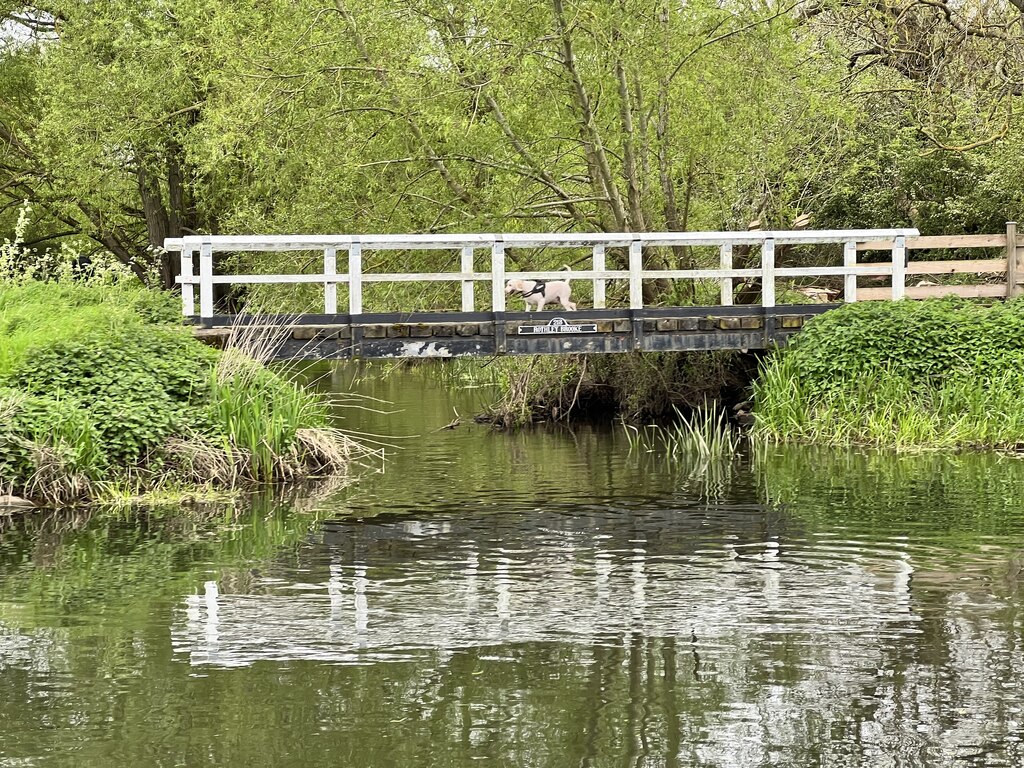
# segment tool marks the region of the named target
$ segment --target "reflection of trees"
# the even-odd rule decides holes
[[[742,478],[714,504],[675,490],[669,474],[617,466],[611,457],[567,483],[566,495],[544,495],[553,473],[530,485],[517,474],[560,455],[557,445],[533,454],[533,446],[498,493],[441,485],[429,514],[385,512],[362,520],[332,519],[307,532],[316,517],[266,509],[218,521],[168,517],[86,519],[73,526],[4,530],[0,544],[0,756],[36,755],[43,729],[48,750],[74,755],[76,765],[461,765],[469,764],[622,766],[873,765],[892,759],[906,765],[1021,764],[1019,684],[1024,679],[1017,574],[1006,542],[1020,541],[1024,523],[1016,506],[1024,471],[979,457],[888,459],[789,450],[756,458],[760,495],[742,491]],[[409,510],[422,487],[406,489],[396,509]],[[583,495],[576,483],[592,482],[612,493]],[[631,495],[617,490],[624,477],[642,483]],[[601,450],[581,433],[573,451]]]
[[[219,610],[221,664],[253,664],[305,659],[376,662],[364,674],[370,687],[387,686],[394,695],[379,705],[391,717],[407,698],[421,703],[416,716],[405,715],[414,739],[440,741],[453,762],[485,754],[512,755],[520,765],[566,757],[581,765],[642,764],[647,758],[687,765],[809,764],[821,759],[874,761],[903,749],[911,766],[925,747],[939,765],[962,752],[959,743],[975,746],[1012,733],[1014,687],[1024,670],[1013,640],[1013,623],[993,612],[1000,600],[977,593],[966,610],[952,591],[914,591],[913,563],[930,556],[937,568],[941,551],[897,541],[854,539],[835,551],[808,526],[774,516],[782,543],[763,539],[765,520],[741,505],[735,515],[715,517],[664,510],[594,512],[581,520],[554,509],[533,514],[528,525],[518,513],[422,520],[385,515],[365,521],[328,521],[323,540],[333,558],[329,573],[342,577],[334,589],[346,607],[338,614],[317,589],[261,597],[224,595]],[[202,627],[175,629],[175,646],[202,661]],[[365,638],[357,638],[356,572],[365,573],[368,617]],[[333,621],[330,644],[317,643],[327,620]],[[1003,648],[1004,664],[991,663],[994,647]],[[370,727],[355,712],[350,727]]]
[[[896,635],[878,637],[879,675],[850,692],[855,715],[840,731],[839,743],[859,743],[861,757],[872,761],[904,749],[907,764],[944,764],[954,758],[986,761],[1020,755],[1013,725],[1020,713],[1005,689],[1019,687],[1022,657],[1011,627],[1019,594],[1019,554],[1002,543],[1020,539],[1023,522],[1019,500],[1024,497],[1024,465],[994,454],[892,456],[885,453],[789,448],[760,454],[756,465],[765,496],[786,509],[787,516],[808,530],[835,527],[867,549],[895,539],[905,543],[907,618]]]

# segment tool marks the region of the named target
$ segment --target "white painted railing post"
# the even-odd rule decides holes
[[[606,305],[606,280],[602,278],[594,278],[593,283],[593,307],[596,309],[603,309]],[[604,243],[593,246],[592,270],[597,271],[604,271],[606,268],[606,256]]]
[[[362,291],[362,268],[361,245],[357,239],[353,239],[349,248],[348,259],[349,305],[349,315],[359,315],[363,312]]]
[[[182,281],[181,287],[182,293],[182,301],[183,315],[187,317],[192,317],[195,313],[194,274],[193,257],[193,250],[189,247],[184,247],[181,252],[180,269]]]
[[[720,279],[721,289],[721,296],[720,300],[722,305],[729,306],[733,304],[733,279],[730,277]],[[733,247],[731,243],[725,243],[720,246],[720,268],[724,270],[731,270],[733,267]]]
[[[324,274],[325,278],[324,287],[324,302],[326,314],[337,314],[337,285],[336,278],[337,274],[336,253],[336,249],[332,247],[324,249]]]
[[[906,257],[905,238],[902,236],[898,236],[893,240],[892,253],[892,300],[899,300],[905,298],[906,278]]]
[[[461,307],[463,312],[473,312],[475,307],[474,286],[473,280],[466,276],[473,273],[474,267],[474,248],[466,246],[461,249],[461,270],[463,274],[463,279],[461,285]]]
[[[638,238],[631,241],[629,249],[629,281],[630,309],[643,309],[642,279],[642,243]]]
[[[857,275],[849,272],[844,275],[844,302],[849,303],[856,302],[857,286]],[[844,267],[849,268],[857,267],[857,257],[856,242],[849,241],[844,244]]]
[[[505,243],[501,240],[495,240],[492,245],[491,264],[492,286],[492,312],[506,312],[504,287],[505,279]]]
[[[772,307],[776,306],[775,285],[775,241],[771,237],[764,240],[762,247],[762,285],[761,289],[762,297],[762,306],[767,307]]]
[[[200,244],[200,318],[213,318],[214,309],[212,276],[213,278],[213,252],[212,245],[208,240]]]

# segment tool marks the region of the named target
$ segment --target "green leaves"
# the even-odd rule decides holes
[[[958,299],[855,303],[819,316],[802,331],[791,346],[765,363],[756,386],[757,428],[764,434],[783,439],[807,439],[823,442],[942,447],[1014,445],[1024,440],[1024,303],[1019,300],[987,306]]]
[[[167,437],[180,431],[190,423],[184,408],[201,401],[208,393],[209,372],[213,361],[213,352],[194,341],[183,331],[139,324],[133,327],[98,332],[86,330],[76,339],[41,345],[29,350],[22,363],[4,377],[3,384],[33,395],[58,395],[90,413],[110,460],[123,463],[137,462],[159,449]]]
[[[328,402],[234,349],[222,354],[194,339],[189,329],[162,323],[167,310],[166,295],[123,287],[30,283],[0,287],[0,491],[12,486],[30,497],[61,503],[91,495],[96,481],[124,480],[132,487],[174,477],[180,482],[221,483],[280,480],[322,470],[345,469],[356,444],[330,425]]]

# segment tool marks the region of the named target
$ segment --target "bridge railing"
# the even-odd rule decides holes
[[[907,238],[919,238],[917,229],[755,231],[750,232],[404,235],[336,235],[192,236],[166,240],[165,250],[180,252],[183,314],[195,317],[195,288],[199,291],[199,318],[214,317],[214,286],[220,284],[322,284],[325,314],[338,314],[337,285],[348,285],[348,315],[363,315],[363,286],[370,283],[429,282],[460,282],[462,312],[473,312],[476,303],[475,284],[490,282],[491,312],[506,312],[505,282],[510,279],[565,279],[565,271],[507,271],[505,255],[508,248],[589,249],[592,269],[572,271],[572,279],[593,281],[593,308],[605,308],[607,280],[628,280],[629,309],[644,309],[642,281],[655,279],[718,280],[722,305],[732,305],[735,279],[760,279],[761,306],[775,307],[778,278],[844,276],[844,301],[870,297],[858,294],[858,276],[891,276],[890,298],[900,299],[906,296]],[[283,251],[321,251],[323,268],[319,274],[215,274],[215,253]],[[363,270],[363,255],[371,251],[409,251],[413,250],[454,251],[460,255],[460,272],[417,273],[368,273]],[[644,248],[712,246],[719,249],[719,267],[702,269],[647,269],[643,263]],[[843,244],[843,264],[838,266],[777,267],[774,259],[779,245]],[[734,269],[734,251],[739,246],[759,249],[759,264]],[[608,269],[606,259],[609,248],[628,250],[628,269]],[[858,263],[857,253],[866,250],[888,250],[889,260],[876,263]],[[487,254],[489,270],[478,272],[478,253]],[[339,251],[347,258],[344,271],[338,271]]]

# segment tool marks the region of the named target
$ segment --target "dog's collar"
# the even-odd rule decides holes
[[[545,281],[535,280],[533,288],[529,291],[520,291],[520,293],[523,298],[527,298],[533,295],[545,293]]]

